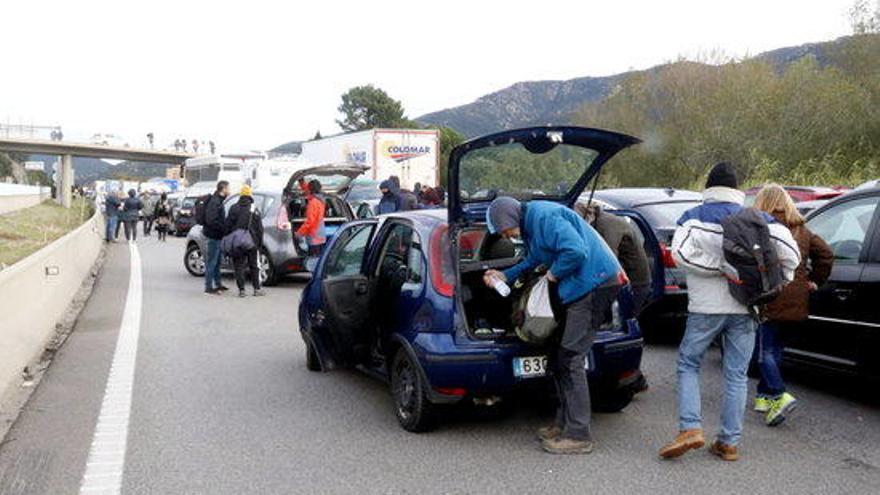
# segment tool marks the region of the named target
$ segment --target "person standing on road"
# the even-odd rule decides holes
[[[217,183],[216,189],[205,205],[205,224],[202,230],[206,238],[205,269],[205,294],[219,294],[229,289],[221,283],[220,261],[221,263],[220,240],[226,235],[224,201],[228,194],[229,181],[222,180]]]
[[[306,198],[307,200],[305,221],[296,232],[296,236],[305,238],[308,246],[308,255],[312,257],[320,255],[322,249],[326,241],[324,220],[326,207],[323,198],[320,194],[321,190],[321,183],[317,180],[312,180],[308,183],[309,193]]]
[[[126,240],[132,243],[136,242],[137,234],[137,225],[139,217],[139,213],[143,208],[143,202],[138,198],[134,189],[128,190],[128,198],[124,199],[122,210],[122,218]]]
[[[677,263],[686,270],[688,288],[689,312],[685,333],[680,345],[677,365],[678,391],[679,435],[659,451],[660,457],[667,459],[679,457],[688,451],[705,445],[702,423],[699,374],[703,356],[711,343],[721,336],[723,359],[724,393],[721,404],[721,430],[709,450],[727,462],[739,460],[738,447],[742,434],[742,423],[747,400],[747,370],[754,347],[757,322],[747,307],[736,300],[728,290],[728,282],[722,272],[724,256],[722,245],[723,237],[722,219],[742,211],[745,194],[739,190],[735,169],[730,163],[723,162],[714,166],[708,175],[703,204],[685,212],[679,220],[672,244],[673,255]],[[796,243],[787,227],[768,218],[770,233],[785,279],[790,281],[800,260]]]
[[[545,451],[556,454],[586,454],[593,450],[591,430],[591,403],[585,367],[585,362],[597,330],[616,297],[625,276],[617,259],[596,231],[572,210],[552,202],[534,201],[524,205],[512,197],[499,197],[491,203],[486,214],[489,231],[508,239],[521,236],[529,252],[524,260],[506,271],[486,270],[483,283],[491,287],[498,281],[512,281],[540,265],[550,267],[545,276],[551,285],[551,298],[556,299],[562,311],[555,311],[559,324],[557,343],[550,353],[550,364],[560,403],[554,424],[540,429],[538,433]]]
[[[253,241],[254,248],[242,253],[236,253],[232,258],[237,286],[239,290],[239,297],[246,297],[245,288],[245,270],[249,271],[254,296],[263,296],[265,292],[261,290],[258,256],[262,245],[263,233],[262,218],[259,209],[255,206],[251,187],[246,185],[241,188],[238,202],[232,206],[226,219],[226,232],[231,233],[237,230],[245,230]]]
[[[765,423],[769,426],[776,426],[785,421],[786,415],[797,407],[797,399],[787,392],[779,367],[782,358],[783,344],[782,337],[787,326],[806,320],[809,314],[809,295],[829,278],[833,264],[833,252],[826,242],[809,230],[787,191],[777,184],[766,185],[757,195],[754,207],[771,215],[780,223],[789,228],[800,252],[801,260],[795,271],[794,280],[783,289],[779,296],[765,307],[762,315],[766,320],[759,325],[755,355],[760,375],[754,407],[756,412],[766,413]]]
[[[117,237],[120,209],[121,203],[115,191],[106,193],[105,198],[105,214],[106,218],[105,239],[106,242],[114,242]]]
[[[155,209],[157,201],[154,195],[147,191],[145,191],[141,194],[143,205],[142,215],[143,217],[143,233],[145,237],[150,237],[151,235],[154,219]]]
[[[378,215],[396,212],[399,206],[399,199],[397,191],[397,188],[393,182],[389,180],[386,180],[380,183],[379,188],[382,194],[377,209]]]
[[[153,213],[156,222],[158,235],[159,240],[163,242],[167,241],[167,232],[171,223],[172,209],[170,203],[167,198],[167,194],[163,192],[159,200],[156,204]]]

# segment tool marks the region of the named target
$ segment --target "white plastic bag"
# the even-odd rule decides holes
[[[543,276],[522,296],[526,300],[523,310],[523,322],[516,330],[518,336],[524,341],[536,344],[541,344],[549,338],[557,327],[557,323],[552,308],[549,290],[549,281]]]

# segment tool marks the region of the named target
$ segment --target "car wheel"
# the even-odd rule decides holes
[[[266,250],[262,248],[259,254],[258,265],[261,285],[269,286],[277,284],[277,275],[273,263]]]
[[[204,257],[198,245],[194,243],[190,243],[187,247],[184,261],[185,267],[191,275],[199,277],[204,276],[205,272],[205,262]]]
[[[307,370],[317,372],[321,371],[321,366],[319,358],[317,352],[312,344],[308,340],[304,339],[305,346],[306,352],[306,366]]]
[[[604,389],[597,391],[598,393],[592,398],[593,410],[597,412],[608,413],[616,413],[622,411],[625,407],[629,405],[632,400],[634,395],[634,391],[632,387],[619,387],[611,389]]]
[[[402,428],[411,432],[422,432],[430,430],[434,425],[435,418],[434,411],[435,406],[429,401],[417,367],[405,350],[400,349],[394,359],[391,371],[391,385],[397,419]]]

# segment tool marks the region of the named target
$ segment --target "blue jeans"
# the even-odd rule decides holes
[[[118,217],[114,215],[115,216],[108,216],[106,219],[106,223],[105,240],[109,242],[116,239],[116,234],[118,221]]]
[[[783,346],[780,340],[778,323],[769,321],[760,325],[755,350],[757,361],[761,376],[757,388],[757,396],[774,399],[782,395],[787,390],[778,365],[782,362]]]
[[[717,437],[723,443],[729,445],[737,445],[742,435],[742,424],[747,398],[747,372],[754,346],[757,323],[750,315],[730,314],[689,314],[687,321],[686,332],[680,345],[677,371],[678,379],[678,398],[680,422],[679,426],[680,430],[702,428],[701,402],[699,377],[701,362],[706,350],[718,335],[722,336],[724,389],[721,407],[721,430]]]
[[[218,289],[221,285],[220,262],[221,259],[220,246],[220,240],[217,240],[208,238],[206,241],[205,266],[205,290]]]

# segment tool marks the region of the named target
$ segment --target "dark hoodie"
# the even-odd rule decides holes
[[[122,221],[137,221],[139,217],[139,212],[143,207],[143,203],[140,199],[136,197],[136,191],[132,189],[127,192],[129,197],[124,200],[122,210]]]
[[[398,210],[400,201],[399,196],[399,187],[391,180],[386,180],[381,182],[379,188],[384,191],[381,199],[380,199],[377,210],[379,214],[393,213]]]
[[[261,247],[263,234],[262,218],[258,208],[253,207],[254,201],[252,196],[240,196],[238,202],[232,206],[225,220],[226,227],[225,232],[230,233],[237,229],[241,229],[249,231],[257,247]]]

